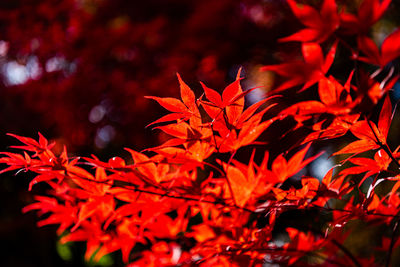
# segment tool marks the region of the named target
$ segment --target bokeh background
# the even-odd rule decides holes
[[[0,0],[0,147],[2,152],[17,143],[5,133],[36,137],[38,132],[57,143],[56,150],[61,150],[64,144],[72,155],[89,155],[93,153],[105,160],[117,154],[124,156],[123,147],[129,147],[139,150],[156,145],[167,137],[157,132],[144,127],[165,112],[156,103],[144,98],[145,95],[178,96],[179,89],[175,73],[180,73],[183,78],[197,93],[201,90],[198,81],[203,81],[210,87],[221,91],[228,83],[233,81],[240,66],[244,68],[245,75],[244,86],[248,88],[261,85],[265,87],[251,93],[247,102],[254,101],[270,89],[275,77],[269,73],[261,73],[257,70],[263,65],[273,64],[289,59],[300,50],[297,43],[277,44],[277,39],[289,35],[302,27],[293,15],[284,0],[206,0],[198,1],[176,0],[149,0],[143,1],[107,0]],[[85,262],[83,258],[84,244],[59,245],[55,227],[36,228],[37,219],[35,213],[22,214],[20,209],[32,201],[32,192],[26,192],[30,174],[11,173],[0,176],[0,266],[122,266],[118,252],[103,258],[101,263]],[[385,18],[374,29],[374,38],[379,42],[399,24],[399,4],[394,0]],[[336,65],[335,71],[343,69],[343,77],[350,66]],[[359,1],[338,1],[355,7]],[[46,189],[34,188],[34,193],[40,193]],[[329,168],[330,163],[325,161],[317,164],[326,164]]]

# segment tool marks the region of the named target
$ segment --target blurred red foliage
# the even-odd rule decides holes
[[[232,80],[239,65],[251,65],[256,59],[260,60],[273,44],[277,31],[275,27],[282,19],[283,2],[271,1],[263,4],[259,1],[187,1],[177,0],[163,1],[155,0],[143,1],[45,0],[40,2],[27,0],[16,1],[6,0],[0,3],[0,31],[2,52],[0,62],[2,69],[2,98],[14,103],[2,107],[2,113],[10,116],[0,119],[0,124],[5,126],[8,131],[27,133],[34,129],[49,133],[52,138],[60,138],[74,150],[119,147],[123,144],[134,144],[144,148],[144,144],[155,141],[142,133],[146,123],[156,118],[159,108],[142,97],[146,95],[175,95],[175,75],[178,71],[190,81],[203,80],[220,89],[227,80]]]

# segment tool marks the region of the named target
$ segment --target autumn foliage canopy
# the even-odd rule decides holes
[[[242,89],[243,70],[239,69],[236,79],[220,91],[201,83],[202,92],[198,93],[190,88],[177,73],[181,98],[147,96],[148,101],[155,101],[169,113],[147,125],[170,136],[165,142],[142,151],[126,148],[131,157],[116,156],[104,161],[95,156],[81,157],[68,155],[66,146],[60,154],[55,152],[53,143],[40,134],[38,140],[11,134],[21,144],[12,147],[20,152],[2,152],[0,162],[7,166],[1,171],[30,172],[35,174],[29,185],[29,191],[34,187],[48,186],[48,194],[35,196],[35,202],[25,207],[22,212],[35,211],[41,218],[37,226],[57,224],[61,242],[86,241],[85,258],[99,260],[106,254],[121,250],[123,262],[130,266],[261,266],[266,263],[300,266],[386,266],[399,264],[400,234],[398,225],[400,218],[400,154],[390,134],[392,122],[396,121],[396,108],[391,94],[399,77],[395,62],[400,55],[400,30],[393,30],[379,46],[370,36],[370,29],[383,15],[391,0],[365,0],[353,11],[333,0],[324,0],[315,6],[292,0],[286,1],[302,26],[296,33],[278,40],[282,45],[290,42],[299,47],[297,56],[280,63],[261,67],[260,72],[276,74],[277,81],[272,90],[253,103],[244,100],[259,88]],[[338,163],[321,177],[313,177],[303,169],[327,154]],[[344,77],[336,75],[335,62],[348,61],[351,68]],[[372,233],[366,245],[354,244],[353,240],[363,231]],[[323,145],[334,143],[332,151],[323,151]]]

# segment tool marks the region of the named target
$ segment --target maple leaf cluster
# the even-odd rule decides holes
[[[58,156],[54,151],[53,144],[39,133],[39,140],[10,134],[24,145],[13,147],[23,152],[2,152],[0,162],[8,166],[2,172],[20,170],[36,173],[29,185],[29,191],[40,182],[50,188],[47,195],[35,197],[35,202],[25,207],[23,212],[34,211],[44,217],[37,225],[57,224],[61,242],[86,241],[85,258],[99,260],[106,254],[121,250],[123,261],[129,266],[261,266],[265,263],[300,266],[387,266],[398,263],[395,254],[400,245],[398,227],[400,216],[400,194],[399,149],[393,147],[389,134],[395,113],[390,94],[398,79],[393,61],[400,56],[399,29],[387,36],[380,49],[368,35],[370,29],[383,15],[392,1],[364,0],[352,14],[343,6],[339,6],[335,0],[323,0],[320,6],[312,6],[292,0],[288,0],[289,7],[305,28],[278,41],[300,43],[302,60],[261,67],[261,71],[271,71],[282,77],[282,81],[264,98],[248,106],[244,99],[256,89],[242,90],[242,70],[237,73],[236,79],[220,93],[201,82],[202,93],[198,95],[177,74],[180,90],[180,98],[148,96],[170,112],[149,125],[171,137],[158,146],[141,151],[125,148],[131,158],[112,157],[107,162],[95,157],[71,157],[65,148]],[[335,147],[332,155],[339,163],[327,171],[322,178],[314,177],[303,170],[321,156],[320,144],[332,138],[346,143],[341,149]],[[339,49],[346,50],[355,67],[343,81],[329,70],[335,63]],[[269,149],[300,129],[307,133],[288,144],[290,148],[282,154]],[[310,91],[316,92],[308,99],[298,101],[287,108],[279,102],[291,92],[301,95]],[[302,225],[285,222],[285,217],[296,212],[313,217]],[[370,238],[367,253],[354,239],[363,230],[376,235]],[[284,136],[268,137],[275,127],[285,130]],[[286,126],[289,119],[293,122],[291,127]]]

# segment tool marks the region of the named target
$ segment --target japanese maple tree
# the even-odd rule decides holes
[[[281,78],[265,96],[250,104],[244,100],[258,88],[242,89],[243,70],[239,69],[235,79],[220,92],[201,82],[202,92],[198,94],[177,75],[181,98],[146,96],[167,110],[168,114],[147,125],[166,134],[170,138],[156,146],[141,151],[125,148],[130,157],[115,156],[105,161],[95,156],[81,157],[69,155],[65,146],[61,153],[55,153],[54,144],[39,134],[39,140],[12,134],[21,144],[11,147],[19,152],[2,152],[0,162],[7,166],[1,172],[31,172],[36,175],[30,182],[28,190],[38,186],[48,186],[47,195],[35,195],[35,201],[24,208],[23,212],[36,211],[41,218],[37,226],[57,224],[61,243],[84,241],[86,245],[85,258],[97,261],[110,252],[121,251],[123,261],[129,266],[261,266],[266,263],[299,266],[395,266],[399,264],[400,176],[400,153],[390,132],[397,118],[391,95],[398,79],[396,60],[400,56],[399,33],[397,29],[387,36],[380,48],[369,35],[371,28],[382,16],[392,1],[365,0],[354,10],[348,10],[346,5],[336,0],[324,0],[313,6],[298,1],[288,0],[290,9],[305,28],[279,40],[282,45],[294,41],[299,53],[292,61],[263,66],[259,71],[273,73]],[[338,163],[324,173],[323,177],[314,177],[307,169],[310,164],[316,164],[324,152],[322,144],[332,144],[330,155]],[[354,66],[344,78],[335,73],[336,60],[345,60]]]

